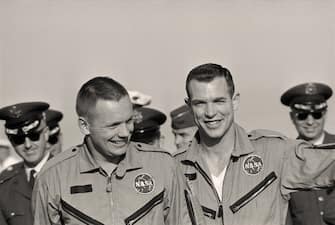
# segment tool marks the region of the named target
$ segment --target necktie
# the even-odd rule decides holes
[[[33,188],[35,180],[35,176],[36,172],[33,168],[30,172],[30,175],[29,184],[31,187],[32,188]]]

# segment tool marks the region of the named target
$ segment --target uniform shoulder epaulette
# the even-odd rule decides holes
[[[255,140],[261,138],[274,138],[287,139],[287,137],[279,132],[270,130],[262,129],[257,129],[259,130],[254,130],[249,133],[248,136],[250,140]]]
[[[15,176],[19,172],[18,169],[23,166],[23,162],[18,162],[20,163],[17,163],[6,168],[5,170],[1,172],[0,177],[0,185],[5,182],[9,180]]]
[[[183,154],[186,153],[189,148],[189,146],[186,146],[182,148],[177,150],[177,151],[172,154],[173,157],[178,157],[178,156]]]
[[[67,159],[71,158],[76,155],[79,151],[78,152],[79,146],[75,146],[66,150],[61,152],[62,153],[57,154],[49,159],[45,165],[44,165],[42,170],[44,171],[51,167],[60,163],[66,160]]]
[[[134,146],[140,151],[149,152],[161,153],[168,154],[170,156],[172,156],[172,154],[166,150],[163,149],[155,146],[142,143],[134,142]]]

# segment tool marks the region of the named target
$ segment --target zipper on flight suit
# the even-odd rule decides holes
[[[215,193],[217,200],[219,204],[218,213],[217,211],[217,216],[218,218],[222,217],[222,221],[224,221],[223,214],[223,209],[222,202],[217,192],[211,179],[206,173],[200,166],[196,161],[195,163],[195,167],[199,172],[205,179],[210,186],[214,193]]]
[[[110,208],[112,208],[114,204],[113,200],[112,191],[112,178],[116,169],[114,169],[112,173],[107,177],[106,192],[108,193],[110,204]]]

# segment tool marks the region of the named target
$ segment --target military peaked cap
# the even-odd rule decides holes
[[[60,129],[59,127],[59,123],[62,119],[63,118],[63,114],[59,111],[51,109],[50,109],[46,111],[46,121],[48,128],[49,126],[50,134],[48,135],[53,135],[57,133],[59,133]]]
[[[175,109],[170,112],[171,120],[171,125],[173,129],[181,129],[196,126],[193,115],[188,106],[187,105],[183,105]]]
[[[132,136],[132,140],[137,141],[137,139],[141,139],[152,136],[154,134],[159,131],[161,125],[165,122],[167,118],[165,114],[155,109],[147,107],[139,107],[141,108],[136,108],[134,111],[134,131]]]
[[[49,108],[49,104],[44,102],[23,102],[25,103],[20,103],[4,107],[0,109],[0,120],[5,120],[6,133],[11,134],[18,134],[20,131],[25,133],[34,128],[37,128],[43,116],[43,112]]]
[[[305,83],[293,87],[289,89],[281,96],[281,103],[296,110],[315,111],[323,110],[327,108],[327,104],[326,102],[332,95],[332,89],[328,85],[320,83]]]

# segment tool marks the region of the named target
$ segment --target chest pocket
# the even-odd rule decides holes
[[[277,178],[275,172],[272,172],[266,177],[250,191],[239,199],[229,207],[233,213],[235,213],[240,210],[240,209],[246,205],[255,198],[272,184]]]
[[[78,224],[95,225],[102,225],[104,224],[87,215],[82,212],[71,205],[65,201],[61,199],[60,203],[61,203],[63,209],[66,213],[70,215],[76,220],[81,223]],[[69,217],[63,217],[64,223],[67,224],[68,224],[70,219],[72,224],[73,219]]]
[[[136,224],[141,225],[152,224],[159,225],[158,221],[164,221],[163,214],[162,212],[163,208],[163,206],[161,210],[153,210],[159,205],[163,202],[164,196],[164,190],[155,196],[132,214],[124,220],[126,225],[132,225]]]
[[[28,222],[25,214],[23,210],[17,209],[10,209],[6,211],[4,217],[5,215],[5,218],[9,225],[10,224],[24,224]]]

